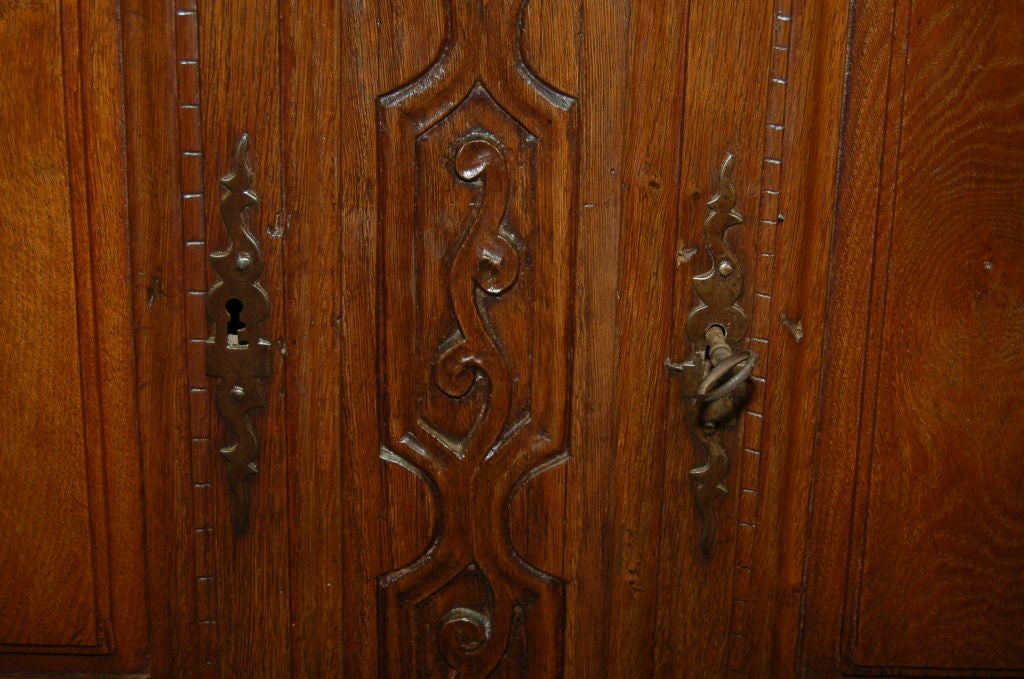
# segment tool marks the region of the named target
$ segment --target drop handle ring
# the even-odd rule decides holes
[[[698,401],[707,402],[733,395],[749,379],[758,361],[758,355],[750,349],[731,353],[719,361],[708,373],[696,388],[696,397]]]

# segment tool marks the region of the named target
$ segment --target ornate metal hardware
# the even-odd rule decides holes
[[[270,375],[271,343],[259,336],[260,325],[269,315],[270,308],[268,295],[258,281],[264,269],[259,244],[248,226],[247,210],[258,203],[258,196],[251,190],[252,172],[248,159],[249,136],[243,134],[237,144],[231,171],[220,180],[225,191],[220,202],[221,218],[231,241],[227,248],[210,254],[211,265],[220,279],[210,289],[207,296],[207,315],[214,325],[214,335],[207,340],[206,353],[207,376],[218,378],[214,399],[218,412],[231,429],[235,441],[219,450],[227,463],[227,476],[232,496],[231,520],[236,532],[243,533],[247,525],[250,505],[247,478],[258,473],[259,439],[249,416],[250,411],[267,407],[262,380]]]
[[[711,270],[692,278],[700,302],[689,314],[686,324],[687,335],[692,345],[693,357],[690,362],[679,364],[667,362],[666,367],[682,375],[682,392],[686,406],[687,418],[694,440],[707,455],[706,463],[689,471],[695,485],[695,502],[701,521],[700,545],[705,555],[710,554],[715,540],[717,521],[713,501],[729,492],[724,482],[729,470],[729,457],[721,438],[721,432],[735,426],[748,392],[748,381],[757,361],[757,354],[748,350],[737,351],[736,346],[745,339],[748,326],[746,312],[736,304],[742,292],[743,281],[741,265],[725,240],[726,231],[742,222],[742,216],[735,208],[735,188],[731,176],[733,157],[730,153],[721,166],[718,192],[707,204],[711,212],[703,224],[704,241],[712,262]]]

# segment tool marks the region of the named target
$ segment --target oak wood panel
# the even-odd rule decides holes
[[[545,469],[566,460],[565,420],[571,338],[567,329],[573,271],[561,262],[571,258],[575,227],[572,187],[575,101],[539,80],[517,54],[517,32],[520,10],[516,4],[491,5],[487,12],[456,2],[447,7],[447,45],[426,72],[379,99],[382,313],[382,409],[386,420],[380,457],[422,477],[433,495],[436,527],[422,556],[379,578],[385,675],[439,675],[446,667],[471,673],[510,672],[552,676],[561,663],[559,633],[564,607],[562,580],[523,560],[506,536],[507,507],[517,489]],[[479,635],[468,647],[462,635]]]
[[[605,644],[593,642],[609,631],[601,612],[607,604],[600,590],[612,543],[610,535],[600,530],[601,515],[607,515],[609,495],[598,491],[611,480],[601,460],[612,460],[606,418],[594,417],[593,412],[608,411],[612,391],[608,389],[580,389],[581,395],[574,400],[574,413],[587,415],[574,426],[573,440],[594,441],[594,445],[581,445],[578,455],[565,466],[566,474],[593,479],[588,487],[567,486],[579,512],[570,512],[568,530],[576,534],[581,551],[570,552],[566,568],[570,589],[577,583],[589,583],[589,595],[569,596],[566,671],[588,677],[608,671],[601,659]],[[605,133],[590,132],[594,145],[583,160],[584,171],[579,181],[602,187],[601,201],[581,198],[583,212],[591,211],[591,231],[580,239],[578,246],[605,253],[604,258],[591,260],[581,255],[579,259],[590,281],[601,281],[608,294],[614,289],[615,258],[611,256],[616,240],[607,236],[617,225],[614,211],[617,200],[619,167],[615,150],[619,142],[616,125],[619,121],[611,93],[622,92],[621,82],[609,81],[606,71],[593,66],[585,72],[592,94],[589,106],[590,115],[605,117],[591,128]],[[380,502],[372,487],[360,482],[358,474],[378,474],[368,454],[361,452],[360,429],[368,437],[374,436],[374,427],[367,428],[373,409],[366,402],[371,376],[359,357],[374,348],[367,329],[373,317],[366,314],[374,305],[365,303],[367,293],[363,277],[373,272],[357,273],[373,259],[365,231],[352,230],[346,257],[355,267],[347,293],[354,301],[344,307],[352,320],[346,344],[351,360],[345,362],[346,377],[353,386],[345,388],[352,400],[345,430],[353,432],[345,456],[346,464],[359,465],[359,472],[345,476],[345,483],[367,503],[362,526],[371,525],[378,515],[371,512],[372,502]],[[407,504],[415,491],[404,469],[399,475],[387,469],[381,486],[388,489],[387,512],[390,545],[425,544],[432,521],[429,504],[423,502]],[[616,38],[603,43],[601,36],[617,36],[625,30],[625,15],[619,8],[584,7],[592,32],[583,32],[595,64],[620,69],[620,64],[608,55],[608,46],[621,44]],[[393,77],[371,86],[364,85],[366,68],[372,72],[373,60],[387,58],[390,50],[382,48],[377,35],[406,37],[406,33],[387,25],[375,27],[371,22],[353,25],[354,42],[369,61],[351,66],[360,72],[360,86],[372,94],[402,82]],[[531,68],[556,83],[570,82],[556,77],[559,68],[565,71],[568,65],[543,58],[542,47],[532,48],[531,17],[549,18],[556,11],[561,16],[572,14],[558,3],[538,3],[527,12],[523,41]],[[594,293],[584,288],[579,294],[592,296],[591,308],[600,308],[604,316],[595,317],[583,311],[577,312],[579,338],[600,334],[610,343],[614,332],[608,314],[616,305],[614,293],[602,296],[598,287]],[[530,509],[513,509],[513,540],[531,558],[545,558],[543,550],[531,551],[532,544],[542,545],[550,540],[529,521]],[[349,562],[353,564],[352,600],[366,614],[365,623],[372,631],[376,614],[366,598],[365,573],[382,572],[386,566],[360,570],[354,567],[367,556],[357,548],[352,548]],[[609,345],[602,351],[576,354],[577,375],[587,380],[592,372],[609,376],[613,366],[609,359]],[[435,6],[423,7],[417,17],[418,31],[436,35],[432,50],[421,47],[420,71],[434,56],[441,32],[431,23],[442,5]],[[344,182],[355,201],[374,180],[371,155],[360,173],[353,171],[351,182]],[[537,487],[546,483],[558,489],[558,469],[537,478],[518,499],[528,506],[527,495],[544,497]],[[372,668],[373,644],[346,644],[346,652]],[[383,528],[360,529],[359,524],[347,520],[349,535],[357,535],[363,540],[373,540],[372,531]],[[367,223],[365,202],[352,215],[359,224]],[[545,516],[544,503],[535,502],[534,516]],[[349,149],[350,157],[365,158],[365,149]],[[403,43],[390,43],[408,51],[416,48]],[[394,564],[403,563],[399,554],[389,560]],[[414,77],[417,71],[409,67],[406,77]],[[551,32],[550,22],[536,20]],[[378,16],[388,17],[388,13],[381,9]],[[577,525],[578,515],[588,516]],[[372,118],[365,123],[372,132]],[[346,611],[354,611],[354,606],[346,605]],[[392,3],[385,6],[394,13]]]
[[[323,374],[341,388],[341,468],[340,505],[343,548],[340,565],[344,616],[341,641],[342,668],[346,677],[375,676],[380,670],[377,576],[413,559],[429,540],[433,511],[426,489],[415,475],[379,459],[380,441],[378,358],[378,264],[379,260],[377,98],[416,77],[436,56],[444,37],[444,16],[442,3],[423,3],[417,7],[393,3],[373,2],[348,8],[337,29],[344,49],[337,94],[341,121],[343,162],[339,165],[341,206],[338,222],[341,242],[341,306],[340,329],[345,344],[337,373]]]
[[[694,303],[689,278],[707,264],[702,255],[691,261],[676,254],[699,242],[699,232],[718,166],[727,151],[736,153],[740,208],[748,223],[730,234],[751,272],[751,284],[741,303],[749,310],[761,343],[769,336],[772,249],[782,149],[768,146],[775,130],[766,128],[771,112],[784,105],[784,79],[772,80],[787,55],[771,49],[786,39],[776,34],[792,18],[775,3],[719,4],[682,9],[676,6],[638,11],[630,24],[637,42],[631,44],[630,89],[636,104],[627,127],[625,234],[621,244],[622,348],[618,370],[623,397],[619,404],[616,532],[623,542],[616,546],[613,615],[612,676],[695,676],[744,671],[746,629],[753,604],[749,591],[734,591],[734,580],[749,583],[759,498],[754,480],[760,445],[753,442],[759,432],[769,360],[762,364],[746,433],[729,437],[736,461],[728,482],[732,492],[719,503],[724,519],[712,559],[703,558],[695,540],[699,533],[688,471],[703,461],[693,452],[682,416],[678,387],[663,370],[665,357],[680,358],[684,348],[682,320]],[[731,49],[731,36],[744,34],[744,50]],[[664,187],[673,203],[664,209],[657,194]]]
[[[197,651],[193,505],[194,489],[191,480],[186,351],[182,347],[187,336],[182,248],[184,238],[181,193],[179,111],[176,82],[176,1],[128,0],[122,9],[126,112],[125,119],[128,186],[127,199],[132,261],[132,296],[140,426],[139,431],[145,499],[146,573],[151,627],[149,671],[153,677],[197,677],[205,659]]]
[[[781,163],[774,241],[775,262],[770,306],[762,311],[769,321],[768,336],[772,366],[765,395],[759,487],[761,499],[750,580],[746,653],[739,658],[747,675],[785,678],[794,677],[803,588],[804,560],[812,452],[816,430],[822,348],[827,310],[825,303],[837,171],[840,155],[839,136],[848,43],[849,5],[837,3],[796,2],[790,4],[790,31],[784,108],[770,115],[782,117]],[[765,156],[773,155],[767,137]]]
[[[376,97],[390,85],[382,82],[381,56],[400,54],[388,40],[404,40],[405,33],[391,29],[393,18],[387,5],[375,2],[350,7],[337,30],[345,58],[340,60],[338,81],[341,135],[346,160],[339,165],[340,191],[339,224],[341,253],[340,296],[343,301],[339,328],[345,343],[336,378],[341,394],[340,464],[341,530],[342,549],[340,571],[344,615],[340,653],[344,677],[374,676],[379,665],[375,586],[375,576],[390,566],[380,536],[386,524],[391,530],[403,531],[405,521],[392,522],[385,501],[386,471],[378,456],[379,416],[377,410],[377,286],[367,283],[376,280],[377,262],[376,205]],[[430,40],[439,41],[441,29],[434,18],[438,8],[424,3],[419,25]],[[419,521],[418,514],[409,513],[406,522]],[[403,74],[414,78],[415,69]],[[403,478],[402,482],[415,483],[415,479]],[[397,76],[391,87],[399,83]]]
[[[1021,14],[1015,3],[992,3],[967,17],[952,2],[899,2],[893,12],[866,2],[856,8],[850,112],[844,133],[849,160],[842,177],[830,304],[837,310],[832,322],[811,539],[805,668],[816,675],[1020,676],[1022,668],[1020,567],[1024,554],[1018,487],[1024,473],[1017,455],[1024,437],[1012,410],[1019,401],[1020,273],[1020,199],[1022,112]],[[995,338],[988,353],[971,350],[980,334]],[[876,62],[856,55],[886,55]]]
[[[564,466],[568,515],[565,547],[566,607],[565,677],[582,678],[607,674],[614,631],[609,623],[611,601],[609,583],[614,566],[612,561],[619,534],[613,527],[614,502],[613,469],[616,463],[614,432],[619,335],[613,319],[620,302],[617,293],[620,267],[618,255],[623,205],[621,162],[625,140],[624,113],[628,104],[628,26],[634,3],[609,1],[579,3],[579,83],[577,96],[580,120],[579,228],[576,246],[575,343],[571,439],[574,452],[572,460]]]
[[[1021,257],[1024,253],[1021,223],[1024,164],[1024,24],[1013,3],[991,3],[968,20],[949,2],[912,3],[892,224],[882,298],[881,345],[868,364],[879,368],[873,405],[875,438],[865,490],[867,498],[855,658],[859,664],[882,665],[896,661],[913,666],[1024,668],[1024,582],[1016,575],[1024,565],[1024,521],[1020,516],[1019,482],[1024,479],[1024,466],[1019,455],[1024,425],[1015,415],[1024,394],[1016,383],[1024,326]],[[979,339],[992,348],[988,351],[962,351]],[[879,634],[880,630],[901,628],[901,634]]]
[[[291,9],[283,13],[280,85],[285,100],[288,138],[281,161],[285,178],[283,205],[270,228],[284,237],[287,281],[280,291],[288,301],[286,340],[286,347],[293,357],[285,379],[289,396],[288,441],[292,441],[293,483],[265,491],[272,502],[281,502],[281,492],[288,493],[290,536],[291,617],[298,621],[294,639],[293,669],[331,666],[333,650],[322,653],[317,650],[330,636],[316,629],[318,616],[327,616],[329,630],[339,628],[349,643],[341,643],[342,664],[350,671],[364,674],[377,666],[375,644],[364,641],[376,638],[376,613],[370,578],[411,560],[428,541],[435,520],[434,507],[422,484],[403,470],[384,467],[363,448],[376,436],[375,407],[368,396],[377,392],[374,368],[377,341],[374,336],[375,292],[367,286],[376,278],[375,267],[377,256],[372,231],[377,220],[373,197],[383,190],[374,185],[376,172],[373,144],[348,142],[375,139],[374,111],[367,108],[382,93],[412,79],[435,58],[444,35],[444,3],[420,6],[415,11],[392,2],[346,10],[344,15],[332,15],[327,8],[299,18]],[[573,52],[579,47],[574,37],[591,50],[590,63],[583,65],[583,82],[590,86],[590,114],[605,117],[584,122],[584,135],[589,127],[593,147],[584,147],[583,172],[577,182],[604,188],[603,200],[596,202],[580,198],[581,213],[592,210],[593,230],[583,241],[599,258],[579,257],[588,277],[577,293],[581,299],[599,297],[587,287],[592,283],[611,293],[617,280],[632,285],[632,277],[619,274],[612,242],[625,253],[631,253],[629,242],[616,236],[623,224],[635,222],[635,214],[620,222],[618,211],[619,191],[635,192],[629,209],[645,205],[647,193],[658,194],[671,170],[665,172],[647,162],[652,153],[662,154],[671,167],[679,153],[682,128],[679,114],[672,116],[684,100],[671,89],[665,89],[663,79],[680,78],[683,52],[679,51],[679,61],[662,64],[657,44],[649,41],[649,27],[657,27],[665,16],[675,16],[678,23],[686,20],[675,6],[640,10],[637,24],[629,24],[630,14],[625,8],[570,7],[563,3],[527,3],[521,38],[528,63],[553,82],[572,83],[574,78]],[[585,392],[576,400],[574,434],[595,443],[579,461],[581,486],[571,484],[574,472],[568,467],[539,478],[516,497],[510,513],[512,541],[528,560],[554,572],[563,559],[570,588],[588,583],[594,595],[573,600],[567,627],[580,641],[571,636],[567,656],[582,664],[569,668],[603,668],[602,652],[613,647],[592,640],[612,637],[631,651],[622,655],[621,667],[637,672],[631,653],[653,662],[653,652],[644,634],[620,633],[633,627],[633,618],[614,618],[607,626],[602,611],[615,610],[615,602],[598,592],[617,560],[618,542],[629,537],[640,567],[652,575],[654,582],[641,597],[647,602],[640,616],[651,615],[651,625],[658,621],[656,591],[657,558],[646,549],[646,542],[629,535],[636,518],[642,523],[652,520],[631,508],[632,498],[649,496],[644,489],[635,494],[625,487],[634,482],[633,474],[646,463],[631,440],[620,447],[629,455],[613,456],[611,447],[610,418],[594,418],[593,412],[613,412],[618,394],[608,388],[615,363],[607,358],[618,350],[610,343],[615,335],[613,316],[619,304],[610,293],[595,306],[577,308],[578,337],[602,350],[576,354],[577,376],[593,385],[604,384],[606,388]],[[246,36],[245,22],[253,20],[241,13],[218,15],[217,27],[205,30],[207,37],[221,30],[226,37],[206,40],[203,47],[215,55],[199,56],[204,69],[214,74],[203,78],[205,92],[212,93],[218,109],[206,116],[208,134],[227,135],[212,130],[223,123],[219,103],[233,101],[221,88],[246,82],[258,83],[255,92],[273,88],[273,68],[265,68],[252,78],[217,75],[231,69],[208,62],[233,42],[230,36]],[[674,266],[676,222],[658,209],[650,235],[667,247],[651,249],[648,254],[672,271]],[[729,7],[712,9],[679,32],[694,30],[702,37],[710,33],[724,39],[733,13]],[[332,199],[332,158],[322,150],[334,127],[336,114],[344,131],[338,134],[337,156],[341,171],[340,188],[343,208],[336,212]],[[725,633],[730,614],[727,610],[713,614],[717,622],[704,633],[718,645],[718,652],[698,654],[712,664],[721,663],[727,642]],[[733,118],[744,123],[743,146],[750,147],[752,157],[759,158],[761,116],[748,116],[749,111],[738,109]],[[337,379],[329,368],[332,358],[340,364],[341,449],[335,448],[331,411],[333,387]],[[609,54],[608,45],[624,45],[616,36],[633,35],[634,47],[651,49],[632,61],[631,71]],[[669,673],[678,667],[679,638],[669,622],[661,633],[663,662]],[[754,94],[738,97],[755,111],[763,91],[765,74],[755,70],[742,80],[744,90]],[[234,625],[218,619],[227,649],[252,643],[235,637],[254,633],[253,623]],[[669,109],[650,108],[634,103],[632,120],[617,112],[630,101],[627,92],[642,97],[668,97]],[[341,59],[336,91],[330,88],[333,61],[330,34],[333,21],[347,58]],[[566,528],[575,546],[566,553],[557,516],[564,493],[569,507],[576,507]],[[333,294],[332,242],[336,232],[341,237],[341,296]],[[696,43],[694,51],[710,60],[701,66],[700,86],[714,92],[714,51],[704,54]],[[340,522],[342,534],[338,544],[322,537],[335,524],[330,507],[338,501],[345,516]],[[699,158],[706,140],[697,135],[692,162],[698,173],[707,173],[718,161]],[[675,620],[690,589],[668,598],[661,619]],[[653,115],[664,122],[668,148],[659,146],[660,141],[644,135]],[[332,579],[343,581],[344,616],[331,607],[333,593],[329,590]],[[650,354],[659,353],[659,359],[644,369],[666,379],[660,364],[669,351],[651,346],[642,349]],[[607,500],[618,496],[623,531],[615,531],[607,521],[613,508]],[[738,23],[756,25],[753,16],[770,16],[771,4],[749,5],[749,15]],[[233,616],[240,597],[221,594],[218,607]],[[637,172],[636,184],[623,184],[616,177],[624,168],[623,160]],[[627,156],[621,159],[620,134],[627,131],[637,136]],[[664,527],[672,554],[684,541],[667,522]],[[311,198],[308,187],[309,177],[328,178],[322,190]],[[328,316],[341,332],[326,330],[332,339],[325,343],[323,334],[316,333]],[[706,100],[727,108],[720,97],[706,98],[703,91],[691,99],[700,107]],[[340,473],[341,494],[337,496],[325,481]],[[684,479],[689,465],[673,463],[669,470]],[[732,67],[743,69],[750,54],[746,52],[734,55],[737,61]],[[334,559],[340,560],[341,578],[332,578],[330,570]],[[706,594],[708,600],[726,599],[726,608],[732,603],[729,594]],[[679,189],[675,186],[665,189],[673,195],[663,200],[674,206]],[[675,494],[672,498],[691,512],[685,494]],[[765,170],[749,167],[742,172],[759,179]],[[660,475],[651,472],[646,482],[660,488]],[[628,333],[619,336],[626,346],[632,346],[636,338]],[[626,77],[609,82],[605,68]],[[767,47],[770,24],[762,27],[763,47]],[[222,535],[217,548],[221,552],[232,538]],[[674,580],[674,565],[666,570],[663,577]],[[287,236],[296,227],[305,238]],[[703,115],[714,118],[718,109],[710,108]],[[630,382],[634,377],[626,370],[620,378]],[[728,579],[719,579],[720,586],[728,590]],[[664,387],[664,398],[670,398],[671,387]],[[721,559],[730,561],[732,552],[727,550]],[[337,232],[321,225],[338,224]],[[698,606],[694,615],[698,618],[705,614]],[[595,532],[606,536],[599,541],[593,539]],[[638,305],[628,307],[638,313],[643,307]],[[257,488],[264,484],[262,477],[254,482]],[[660,518],[643,530],[653,530]],[[209,187],[211,171],[207,168],[206,180]],[[208,94],[202,106],[210,107]],[[626,485],[616,489],[617,479]],[[272,115],[263,124],[272,125]],[[585,516],[577,525],[575,516]],[[317,504],[328,508],[317,512]],[[601,310],[596,315],[586,308]],[[231,668],[237,661],[225,662]]]
[[[343,634],[350,620],[342,603],[343,579],[341,562],[350,556],[342,541],[342,469],[341,424],[343,407],[339,374],[346,357],[341,329],[342,304],[342,232],[354,225],[344,220],[339,206],[341,169],[350,158],[351,140],[342,131],[347,82],[339,81],[340,63],[348,50],[341,31],[342,9],[333,2],[313,3],[302,1],[281,4],[281,93],[284,102],[282,127],[284,204],[275,225],[283,241],[282,262],[287,360],[287,435],[290,459],[288,485],[292,592],[290,605],[292,676],[338,676],[343,649],[352,643]]]
[[[357,519],[343,521],[346,528],[345,588],[346,611],[363,617],[346,617],[353,627],[346,629],[345,668],[356,677],[375,671],[380,658],[377,654],[377,610],[375,578],[413,560],[429,542],[437,511],[422,481],[401,467],[382,464],[378,458],[380,434],[374,418],[381,392],[376,373],[378,344],[373,338],[375,305],[359,301],[376,297],[379,227],[378,200],[401,206],[392,197],[402,184],[379,185],[373,146],[377,144],[377,98],[416,78],[436,58],[446,38],[446,4],[424,4],[414,12],[393,3],[380,3],[350,14],[351,21],[340,26],[355,49],[356,63],[345,65],[342,118],[354,138],[364,138],[370,143],[347,148],[345,170],[352,178],[341,183],[353,206],[344,213],[351,225],[343,230],[343,278],[348,301],[341,316],[348,357],[342,364],[342,388],[346,394],[343,462],[352,473],[343,474],[344,497],[358,499],[358,503],[344,502],[343,511],[352,510]],[[531,554],[559,562],[562,553],[547,546],[562,531],[560,522],[550,521],[553,531],[537,531],[530,517],[544,515],[564,493],[563,483],[528,491],[534,498],[517,497],[516,522],[531,522],[526,529],[512,529],[516,546]],[[512,56],[507,48],[521,37],[514,21],[497,29],[485,31],[492,47],[486,52],[471,43],[464,46],[499,65]],[[540,60],[549,49],[562,49],[562,42],[543,39],[526,48]],[[495,82],[497,97],[518,101],[514,80]],[[390,314],[381,317],[381,322],[403,327],[403,315]],[[546,181],[539,184],[546,197],[555,182]],[[420,159],[422,173],[432,172],[433,164]],[[556,254],[548,250],[535,256],[549,258]],[[421,645],[422,652],[430,653],[430,643]],[[466,12],[466,3],[457,3],[459,12]],[[493,16],[508,15],[508,7]],[[451,208],[453,214],[458,211],[459,200]],[[379,485],[366,481],[379,477]],[[527,25],[536,20],[524,16]],[[368,351],[365,361],[357,357]],[[365,636],[353,637],[358,629]]]
[[[575,275],[571,411],[571,461],[532,480],[516,495],[508,511],[510,541],[526,561],[565,581],[564,670],[571,676],[675,676],[786,672],[799,584],[800,505],[806,494],[811,387],[821,331],[824,229],[813,221],[829,203],[845,7],[795,4],[790,16],[799,56],[773,52],[788,2],[663,4],[532,0],[518,21],[484,36],[491,45],[521,45],[524,62],[545,81],[577,98],[579,172],[540,192],[578,191],[579,232],[558,276]],[[134,299],[149,533],[154,676],[372,676],[379,671],[377,576],[408,562],[428,543],[437,515],[428,489],[408,471],[379,461],[378,289],[379,199],[396,190],[378,181],[377,98],[418,76],[439,54],[446,32],[444,2],[274,5],[125,2],[129,154]],[[735,151],[745,225],[733,236],[755,261],[746,303],[757,287],[758,335],[771,351],[752,410],[767,415],[763,428],[748,427],[732,444],[752,448],[736,460],[716,556],[705,562],[693,548],[697,531],[687,471],[694,463],[680,419],[677,387],[663,370],[663,358],[676,353],[692,267],[677,265],[675,254],[702,221],[706,191],[723,150]],[[280,352],[269,388],[274,404],[256,420],[266,440],[260,476],[251,481],[255,514],[248,535],[231,534],[217,427],[193,350],[205,337],[206,252],[222,243],[216,210],[217,180],[239,131],[251,133],[261,206],[253,215],[271,265],[265,279],[276,309],[267,326]],[[762,128],[779,106],[787,111],[786,145]],[[782,313],[805,322],[803,345],[775,317]],[[772,77],[794,78],[789,58],[799,66],[788,101]],[[790,154],[808,163],[806,168],[776,169]],[[763,622],[777,613],[787,624],[777,635]],[[764,197],[763,188],[782,186],[781,198]],[[804,395],[793,406],[786,387]]]
[[[650,557],[656,552],[666,454],[662,432],[669,387],[663,363],[668,353],[668,339],[671,328],[671,268],[677,210],[673,187],[678,173],[682,103],[679,80],[683,75],[689,3],[667,3],[651,6],[633,5],[625,16],[614,20],[626,20],[628,101],[622,113],[623,155],[613,172],[622,178],[622,209],[619,228],[617,293],[624,302],[617,305],[614,324],[620,335],[616,361],[615,464],[604,473],[610,474],[614,509],[612,529],[613,557],[610,588],[608,673],[613,676],[652,676],[654,631],[657,620],[657,560]]]
[[[281,153],[253,146],[258,182],[271,175],[259,216],[279,266],[267,276],[278,309],[280,346],[290,357],[276,369],[274,383],[290,395],[285,408],[258,420],[280,448],[253,484],[255,505],[266,502],[254,534],[235,538],[227,529],[227,496],[200,391],[188,362],[193,443],[191,509],[171,500],[182,523],[151,510],[152,525],[187,532],[178,539],[153,538],[175,556],[175,566],[153,572],[153,582],[170,583],[176,598],[155,616],[156,625],[173,631],[174,661],[183,668],[195,652],[199,669],[212,676],[279,672],[288,665],[296,676],[344,668],[352,676],[370,676],[377,668],[375,576],[417,555],[435,520],[430,498],[416,479],[382,466],[366,443],[376,439],[376,209],[375,98],[414,77],[436,57],[444,32],[442,3],[409,8],[392,3],[346,8],[291,6],[257,17],[239,6],[210,10],[185,3],[129,9],[128,55],[140,61],[175,42],[177,63],[178,98],[198,96],[207,112],[200,172],[172,153],[167,166],[179,164],[179,192],[190,195],[197,177],[209,204],[199,223],[182,199],[184,267],[165,251],[168,232],[159,229],[160,201],[150,216],[141,198],[132,197],[141,235],[136,302],[140,344],[167,358],[175,351],[146,321],[171,330],[181,325],[173,311],[203,289],[207,228],[216,247],[215,182],[235,134],[245,127],[259,137],[282,135]],[[686,472],[691,465],[667,447],[681,442],[661,433],[664,479],[632,441],[644,428],[629,428],[616,453],[612,428],[620,396],[613,387],[619,347],[663,381],[661,362],[675,344],[630,293],[620,307],[617,292],[685,283],[689,275],[675,267],[676,229],[684,233],[701,222],[669,214],[703,211],[700,187],[719,159],[710,159],[714,139],[760,160],[771,157],[759,130],[766,76],[780,73],[774,61],[751,68],[752,51],[728,52],[730,30],[754,31],[765,46],[772,33],[772,3],[681,8],[532,2],[526,6],[522,36],[525,59],[543,77],[581,100],[579,249],[572,441],[583,444],[571,464],[536,479],[516,497],[510,516],[512,541],[528,561],[567,578],[566,670],[579,677],[605,674],[610,653],[625,675],[699,673],[723,666],[742,673],[745,651],[726,633],[744,629],[749,613],[728,610],[739,592],[720,572],[750,556],[727,530],[712,564],[686,553],[693,516]],[[178,451],[173,425],[189,419],[165,385],[185,383],[173,371],[186,366],[146,355],[139,370],[161,382],[147,387],[143,405],[155,428],[143,431],[144,445]],[[167,149],[158,132],[134,129],[131,160],[139,190],[158,181]],[[131,120],[153,120],[156,130],[174,128],[162,116],[161,99],[146,104],[141,72],[161,74],[160,67],[148,64],[130,77]],[[173,456],[145,463],[154,494],[172,498],[180,485],[158,478],[186,476]],[[616,309],[669,343],[635,347],[636,335],[616,333]],[[793,364],[807,365],[790,334],[773,319],[767,333]],[[799,311],[819,287],[801,288],[793,276],[790,297],[771,306],[813,321]],[[203,16],[203,51],[187,52],[188,18],[167,8]],[[759,182],[769,187],[772,169],[741,168],[741,190],[756,197]],[[724,90],[743,93],[735,110],[716,87],[715,68],[745,73]],[[654,216],[646,251],[633,252],[636,215]],[[752,603],[770,610],[778,593],[769,571]],[[735,494],[729,520],[757,515],[757,501]],[[675,163],[699,178],[665,187],[663,167]],[[779,251],[801,254],[821,244],[799,221],[796,234],[810,240]],[[749,224],[767,215],[762,196],[743,207]],[[619,371],[619,380],[647,410],[631,371]],[[834,106],[835,81],[807,67],[806,82],[821,78]],[[795,171],[793,185],[824,205],[828,203]],[[666,322],[688,306],[685,294],[676,294],[676,309],[656,316]],[[692,32],[698,39],[675,43],[666,63],[660,45]],[[178,151],[190,148],[188,126],[180,120]],[[244,60],[276,39],[281,48],[260,50],[259,69]],[[198,575],[194,604],[181,581]],[[644,281],[649,260],[666,276]],[[813,209],[779,207],[788,220]],[[688,568],[712,580],[710,587],[684,575]],[[840,41],[826,33],[819,44],[832,49]],[[619,589],[607,592],[607,582],[618,569]],[[737,484],[750,477],[742,462],[736,469]],[[649,39],[658,27],[666,30],[664,42]],[[647,498],[647,511],[632,506],[636,497]],[[638,533],[654,535],[659,554]],[[672,405],[676,390],[669,386],[662,397]],[[800,119],[829,121],[812,110]],[[158,27],[176,24],[171,39]],[[774,473],[788,481],[780,459]],[[283,121],[275,118],[279,91]]]
[[[13,64],[12,85],[36,102],[46,117],[13,116],[6,133],[32,141],[14,146],[5,165],[4,187],[22,198],[7,218],[4,231],[5,273],[4,318],[10,318],[2,371],[10,380],[3,396],[4,412],[2,436],[9,455],[0,479],[10,491],[5,507],[3,544],[26,546],[19,550],[5,550],[3,567],[5,612],[0,637],[5,645],[98,646],[102,653],[110,611],[98,588],[109,578],[95,552],[106,539],[103,521],[96,521],[100,544],[91,539],[90,485],[102,495],[103,487],[90,472],[87,454],[97,455],[96,409],[86,418],[85,401],[95,404],[94,332],[87,326],[92,314],[89,237],[80,206],[72,215],[71,195],[66,116],[65,88],[78,88],[70,81],[79,65],[76,53],[70,52],[69,76],[64,75],[61,32],[49,30],[63,22],[59,5],[53,2],[45,11],[10,10],[4,21],[5,62]],[[20,59],[22,40],[31,41],[48,58],[44,72],[38,62]],[[85,269],[81,285],[74,276],[52,276],[50,267],[55,263],[74,272],[77,252],[79,265]],[[79,306],[82,310],[84,337],[79,336]],[[60,511],[63,520],[51,521],[48,515]],[[63,451],[62,455],[38,455],[39,451]]]
[[[2,27],[8,81],[20,96],[4,97],[4,141],[8,153],[0,177],[5,194],[14,198],[4,216],[4,350],[3,432],[5,459],[0,476],[4,489],[0,566],[0,671],[58,671],[72,669],[123,673],[144,669],[147,638],[142,541],[141,501],[132,343],[122,126],[123,106],[116,4],[53,3],[4,5]]]

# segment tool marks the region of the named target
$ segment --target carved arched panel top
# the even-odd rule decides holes
[[[533,72],[523,58],[521,44],[522,14],[530,0],[445,0],[446,40],[434,62],[418,78],[379,98],[383,117],[399,115],[407,119],[418,133],[435,124],[453,110],[477,82],[484,84],[511,116],[526,128],[539,135],[549,128],[555,119],[569,111],[575,102],[574,98],[554,88]]]

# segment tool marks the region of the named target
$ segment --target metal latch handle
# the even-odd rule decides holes
[[[746,313],[737,303],[742,293],[743,273],[738,259],[725,240],[726,230],[742,223],[742,215],[735,209],[736,195],[731,175],[733,157],[730,153],[720,167],[718,191],[707,204],[711,212],[703,223],[704,244],[711,259],[711,270],[693,277],[693,286],[699,301],[687,317],[686,330],[692,349],[692,359],[684,364],[666,362],[667,368],[682,375],[682,393],[693,440],[706,455],[705,463],[690,470],[695,488],[695,505],[701,521],[700,546],[705,555],[710,555],[715,541],[717,521],[713,502],[728,492],[725,481],[729,468],[729,457],[721,437],[723,431],[735,426],[748,393],[748,384],[758,360],[756,352],[737,349],[746,337],[748,322]]]

